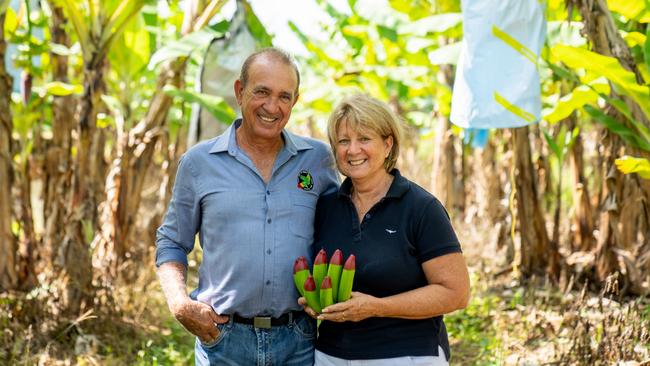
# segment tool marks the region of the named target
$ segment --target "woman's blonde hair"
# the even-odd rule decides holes
[[[399,151],[401,136],[401,128],[399,120],[391,110],[387,104],[367,95],[361,94],[356,94],[345,98],[339,103],[331,114],[328,121],[328,137],[333,150],[335,150],[338,139],[337,132],[340,125],[343,121],[347,122],[348,127],[355,131],[359,131],[365,129],[373,131],[385,139],[392,136],[393,140],[393,145],[389,154],[384,163],[385,170],[389,172],[395,167],[399,155]]]

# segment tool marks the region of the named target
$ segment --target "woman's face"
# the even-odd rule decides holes
[[[384,139],[377,133],[369,129],[365,129],[355,130],[349,127],[347,121],[343,120],[340,124],[337,130],[337,140],[334,147],[338,167],[342,174],[353,179],[365,179],[384,174],[386,174],[384,163],[393,145],[393,138],[390,136]]]

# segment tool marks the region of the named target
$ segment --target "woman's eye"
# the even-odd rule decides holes
[[[337,142],[340,144],[345,144],[349,143],[349,140],[345,139],[342,139]]]

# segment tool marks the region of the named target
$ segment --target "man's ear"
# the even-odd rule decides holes
[[[238,78],[234,83],[234,93],[238,104],[241,105],[241,102],[243,94],[243,86],[240,80]]]

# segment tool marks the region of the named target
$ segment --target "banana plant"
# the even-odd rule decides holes
[[[305,90],[300,107],[316,113],[317,119],[323,120],[342,96],[353,91],[367,93],[382,100],[389,101],[399,110],[410,124],[423,129],[430,128],[432,123],[431,114],[432,109],[448,116],[450,110],[451,88],[436,77],[442,63],[454,63],[458,51],[456,43],[460,38],[462,32],[458,1],[448,1],[434,5],[429,2],[390,1],[390,14],[387,8],[385,16],[374,16],[359,9],[355,1],[348,1],[349,12],[340,11],[325,1],[317,1],[334,22],[324,27],[328,40],[320,40],[309,36],[293,23],[288,24],[311,55],[304,61],[309,65],[305,69]],[[436,6],[445,13],[434,15]],[[455,44],[445,49],[438,49],[448,44]]]
[[[557,180],[555,206],[554,221],[554,226],[552,239],[557,245],[559,238],[560,214],[561,213],[562,179],[563,164],[566,156],[579,133],[579,128],[577,127],[567,133],[567,129],[565,124],[563,124],[554,139],[548,131],[541,129],[553,155],[557,161]]]

